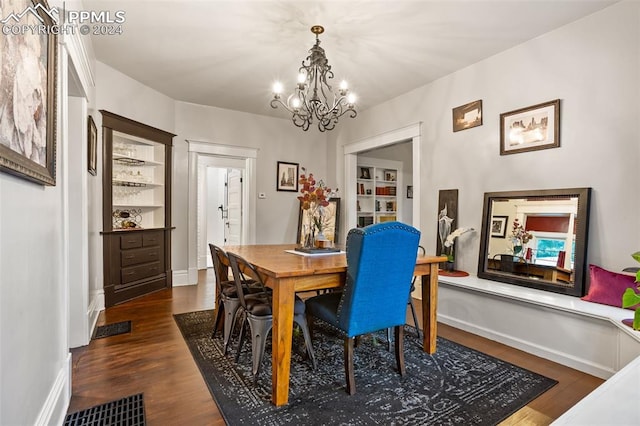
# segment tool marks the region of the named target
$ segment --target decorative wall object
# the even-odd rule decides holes
[[[329,206],[323,207],[322,216],[322,221],[323,227],[322,232],[326,239],[334,243],[338,242],[339,234],[340,198],[329,198]],[[300,244],[302,242],[305,228],[311,226],[310,220],[308,216],[302,208],[302,202],[300,202],[298,225],[297,239],[296,243]]]
[[[408,185],[407,188],[407,197],[408,199],[412,199],[413,197],[413,187],[412,185]]]
[[[283,191],[298,192],[299,163],[293,163],[278,161],[277,164],[277,187],[276,185],[277,191]]]
[[[453,131],[455,132],[483,125],[482,116],[482,100],[477,100],[452,109],[453,115]]]
[[[56,62],[57,36],[52,31],[47,35],[38,36],[28,32],[3,37],[2,49],[0,49],[0,64],[3,64],[0,86],[0,130],[0,170],[41,184],[54,186],[56,182],[55,164],[56,150]],[[25,13],[21,18],[20,25],[44,25],[50,27],[54,25],[52,18],[45,12],[49,7],[45,0],[15,0],[12,5],[16,13],[30,9],[38,12],[38,17],[33,13]],[[12,43],[4,43],[5,37],[11,37]]]
[[[491,228],[490,232],[492,237],[501,238],[506,238],[506,232],[508,220],[508,216],[492,216],[491,221]]]
[[[457,213],[458,195],[458,189],[452,189],[448,190],[439,190],[438,213],[438,221],[436,233],[437,237],[437,245],[436,252],[439,256],[444,253],[444,242],[449,234],[458,227]],[[450,254],[455,258],[455,253]]]
[[[95,176],[97,173],[97,129],[94,121],[91,116],[88,116],[88,170],[90,174]]]
[[[560,99],[500,114],[501,137],[500,148],[500,155],[503,155],[560,147]]]

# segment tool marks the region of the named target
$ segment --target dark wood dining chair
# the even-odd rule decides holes
[[[356,228],[349,231],[346,244],[347,269],[346,282],[342,292],[328,293],[312,297],[306,301],[308,315],[317,318],[342,331],[344,338],[344,359],[347,393],[352,394],[356,393],[354,370],[354,341],[356,337],[393,327],[395,331],[395,354],[398,371],[403,376],[405,372],[403,347],[404,328],[411,281],[414,272],[420,236],[420,231],[408,225],[398,222],[385,222],[361,228]]]

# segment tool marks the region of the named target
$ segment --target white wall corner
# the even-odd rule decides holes
[[[173,271],[173,286],[175,287],[191,285],[198,285],[198,268],[190,268],[187,270]]]
[[[51,389],[34,424],[38,426],[53,425],[63,425],[65,419],[71,396],[72,354],[68,353],[66,361],[58,373]]]

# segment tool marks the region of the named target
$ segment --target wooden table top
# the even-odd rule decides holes
[[[347,267],[346,253],[307,256],[289,253],[285,250],[293,250],[297,244],[278,244],[276,245],[253,245],[225,246],[224,250],[240,255],[257,267],[260,272],[275,278],[279,278],[345,272]],[[446,261],[446,257],[440,256],[417,256],[416,265],[437,263]]]

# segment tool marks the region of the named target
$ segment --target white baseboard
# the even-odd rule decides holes
[[[46,400],[34,424],[39,426],[54,425],[63,425],[70,401],[71,393],[72,354],[68,353],[67,358],[57,376]]]
[[[553,350],[534,343],[501,333],[444,315],[438,314],[438,321],[453,327],[506,345],[526,352],[578,370],[604,379],[611,377],[615,372],[612,368],[602,365],[590,362],[585,359],[579,359],[569,354]]]
[[[187,270],[173,271],[173,287],[192,285],[197,285],[198,281],[198,268],[191,268]]]
[[[89,329],[89,340],[90,340],[97,323],[100,312],[105,309],[105,302],[104,291],[105,290],[101,289],[93,292],[91,301],[89,307],[88,311]]]

